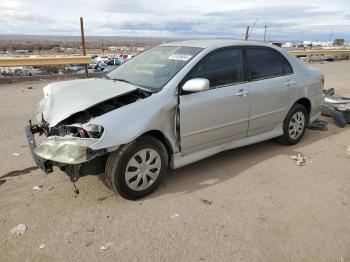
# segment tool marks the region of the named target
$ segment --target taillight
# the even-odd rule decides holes
[[[323,73],[321,76],[321,82],[324,87],[325,81],[325,77]]]

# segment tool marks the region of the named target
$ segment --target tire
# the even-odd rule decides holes
[[[287,145],[292,145],[296,144],[300,141],[304,134],[308,123],[308,114],[306,109],[303,105],[299,104],[295,104],[290,110],[286,116],[286,117],[283,123],[283,135],[277,140],[280,142]]]
[[[158,187],[164,175],[168,168],[168,155],[165,147],[162,142],[152,136],[145,135],[123,146],[117,150],[109,154],[106,164],[105,172],[106,178],[106,183],[116,192],[126,199],[133,200],[149,195]]]

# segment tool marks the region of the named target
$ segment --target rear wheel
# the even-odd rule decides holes
[[[288,113],[283,123],[283,134],[279,139],[279,141],[285,144],[289,145],[293,145],[299,142],[300,140],[303,136],[305,132],[307,124],[308,124],[308,116],[306,108],[303,105],[299,104],[295,104]]]
[[[107,160],[105,173],[106,175],[106,180],[108,185],[126,199],[135,199],[143,197],[153,192],[159,185],[163,176],[167,169],[168,165],[168,156],[165,146],[157,139],[149,135],[145,135],[130,143],[123,146],[115,152],[111,152]]]

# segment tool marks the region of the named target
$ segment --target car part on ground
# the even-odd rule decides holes
[[[331,116],[331,111],[335,110],[333,109],[338,109],[339,111],[343,111],[349,109],[350,109],[350,98],[342,97],[336,95],[335,93],[335,89],[334,88],[330,88],[328,89],[323,91],[325,98],[324,102],[322,106],[322,115],[329,116]]]
[[[308,124],[307,127],[309,129],[314,130],[327,131],[328,129],[327,125],[328,123],[327,121],[323,121],[323,120],[318,119],[313,122]]]
[[[335,109],[330,112],[331,116],[335,123],[338,127],[343,128],[348,124],[350,124],[350,109],[345,110],[341,111],[337,109]]]
[[[336,95],[335,93],[335,89],[334,88],[330,88],[328,89],[323,91],[325,98],[324,102],[322,106],[322,115],[327,116],[332,118],[337,126],[341,128],[345,128],[346,124],[350,123],[350,98],[342,97]]]

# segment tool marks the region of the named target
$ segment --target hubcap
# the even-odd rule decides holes
[[[296,112],[290,119],[288,131],[289,131],[289,136],[293,139],[298,139],[301,135],[304,129],[305,123],[305,117],[303,113],[301,112]]]
[[[128,187],[133,190],[138,191],[144,190],[151,186],[156,180],[159,175],[161,167],[161,160],[160,156],[158,152],[150,148],[146,148],[139,151],[130,159],[126,167],[125,176],[125,180]]]

